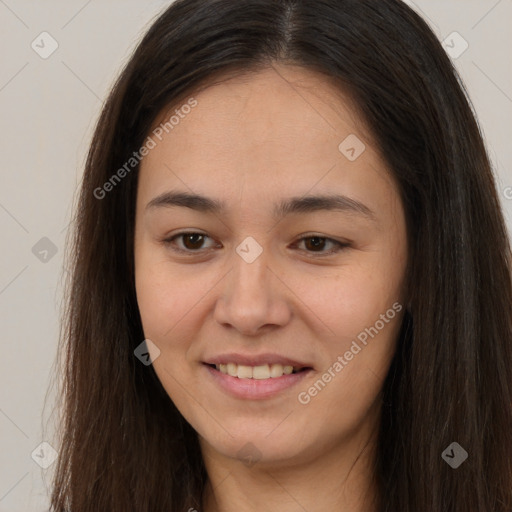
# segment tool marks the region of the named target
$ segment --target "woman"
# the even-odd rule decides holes
[[[128,511],[335,510],[357,512],[512,511],[512,299],[510,247],[486,151],[464,90],[450,61],[426,23],[406,5],[396,0],[177,0],[154,22],[121,74],[104,107],[89,151],[78,208],[66,321],[63,438],[52,497],[52,511]]]

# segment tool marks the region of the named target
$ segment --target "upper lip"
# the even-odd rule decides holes
[[[221,364],[234,363],[238,365],[253,366],[259,366],[267,364],[280,364],[284,366],[292,366],[296,368],[311,368],[310,364],[298,361],[278,354],[268,353],[253,355],[246,355],[235,353],[227,353],[209,358],[203,362],[207,364]]]

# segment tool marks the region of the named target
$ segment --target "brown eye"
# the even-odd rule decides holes
[[[192,234],[187,234],[183,235],[183,243],[186,248],[192,250],[196,250],[201,248],[200,246],[203,244],[204,240],[204,235],[203,235],[196,233],[190,233]]]
[[[195,232],[189,232],[177,234],[168,239],[163,240],[164,244],[168,245],[174,250],[178,252],[189,252],[191,253],[196,252],[200,252],[204,243],[206,239],[211,238],[204,234]],[[182,246],[179,245],[176,247],[175,239],[182,239]]]
[[[199,253],[203,250],[210,249],[213,247],[204,247],[204,243],[209,237],[203,233],[195,232],[186,232],[177,234],[167,239],[163,240],[163,243],[168,246],[174,251],[188,254]],[[337,253],[350,246],[350,243],[342,243],[329,238],[315,235],[301,238],[298,243],[304,242],[305,246],[304,250],[308,253],[318,257],[327,256]],[[333,248],[327,251],[325,249],[330,243]],[[182,240],[181,246],[175,242],[180,239]]]
[[[306,241],[305,245],[308,250],[310,250],[310,249],[314,251],[320,250],[320,251],[325,247],[326,239],[327,238],[317,237],[309,237],[303,239]],[[308,241],[312,242],[308,244]]]
[[[316,253],[320,256],[327,256],[341,251],[351,245],[347,243],[342,243],[332,239],[326,237],[316,236],[310,236],[308,237],[304,237],[299,240],[299,242],[304,242],[306,252],[312,253]],[[330,243],[335,247],[329,251],[325,251],[326,244]]]

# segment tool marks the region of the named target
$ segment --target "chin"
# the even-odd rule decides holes
[[[301,455],[301,449],[293,439],[297,439],[296,433],[284,431],[278,435],[270,429],[265,433],[259,432],[251,433],[250,429],[246,429],[245,434],[232,437],[228,436],[221,440],[208,441],[209,444],[219,453],[229,458],[239,460],[249,467],[257,463],[273,465],[277,463],[288,462],[292,460],[299,459]]]

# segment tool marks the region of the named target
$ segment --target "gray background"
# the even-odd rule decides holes
[[[143,34],[158,13],[170,3],[162,1],[106,0],[40,1],[0,0],[0,38],[2,57],[0,72],[0,149],[1,153],[0,224],[2,242],[0,274],[0,309],[2,332],[0,366],[0,512],[43,511],[49,507],[46,486],[50,486],[52,467],[43,470],[34,460],[48,460],[48,448],[38,446],[44,441],[55,444],[52,424],[47,424],[54,402],[54,389],[49,387],[55,370],[64,269],[64,247],[73,204],[93,127],[104,99],[116,76]],[[457,50],[463,47],[450,35],[456,30],[470,46],[454,61],[466,84],[480,122],[496,172],[496,177],[509,228],[512,234],[512,184],[511,159],[512,78],[511,37],[512,0],[416,0],[407,2],[427,20],[439,38]],[[50,48],[50,40],[38,37],[45,30],[58,42],[58,49],[45,60],[30,46],[34,40],[44,52]]]

